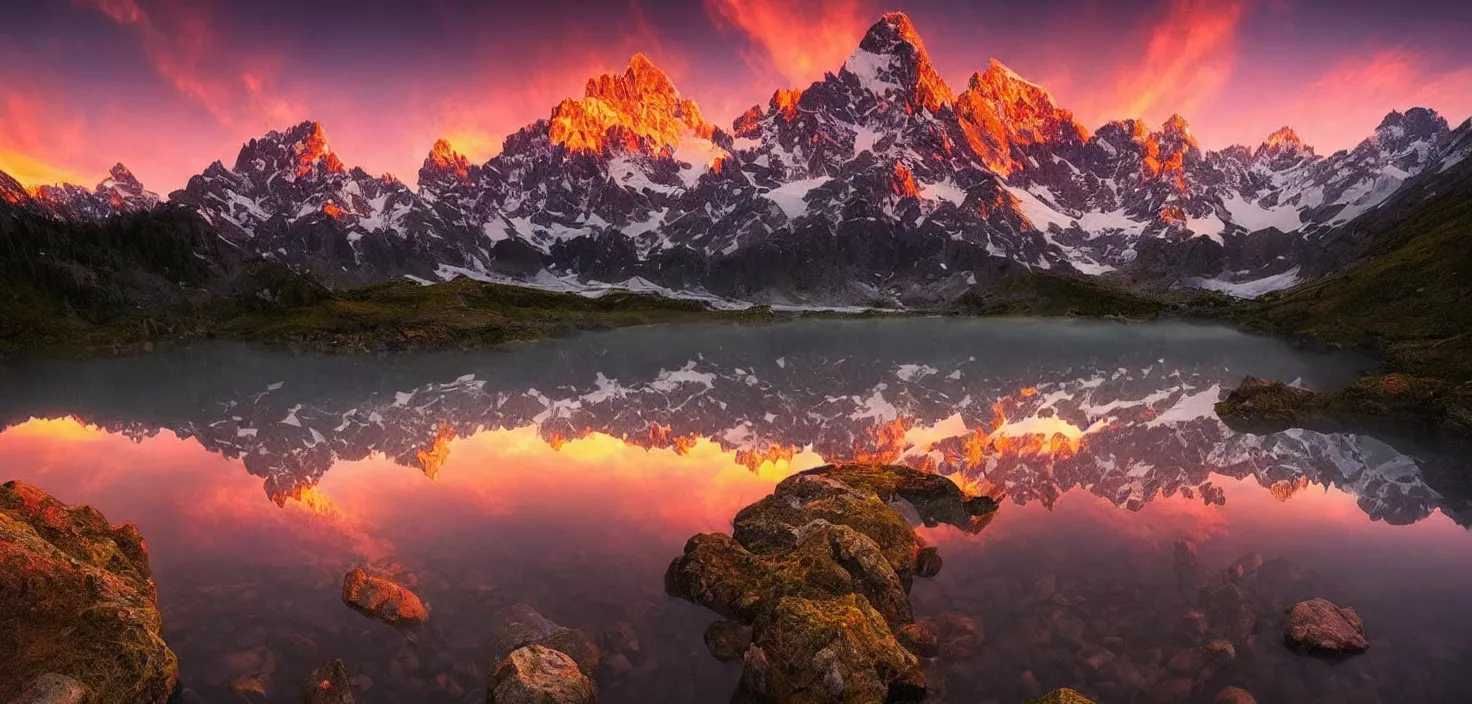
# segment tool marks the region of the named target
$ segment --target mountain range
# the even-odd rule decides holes
[[[349,166],[329,146],[323,126],[310,121],[248,141],[230,166],[215,161],[166,200],[196,211],[227,243],[342,288],[404,276],[431,282],[460,276],[570,290],[607,285],[765,303],[916,305],[951,300],[978,283],[1020,268],[1116,278],[1150,291],[1194,286],[1250,297],[1329,273],[1321,254],[1411,179],[1444,170],[1470,153],[1471,121],[1453,131],[1445,119],[1425,107],[1390,113],[1356,148],[1321,156],[1285,126],[1257,146],[1204,151],[1178,114],[1156,128],[1137,120],[1114,121],[1090,131],[1046,91],[994,60],[958,93],[940,77],[908,16],[890,12],[871,27],[845,64],[804,89],[781,89],[725,127],[712,124],[647,57],[635,55],[624,72],[591,78],[581,98],[563,100],[549,115],[508,137],[499,155],[476,165],[443,140],[433,144],[414,185]],[[60,219],[91,219],[158,207],[160,203],[120,164],[93,190],[67,184],[29,189],[0,173],[0,200]]]

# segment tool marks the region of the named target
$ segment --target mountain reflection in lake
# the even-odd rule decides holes
[[[861,322],[804,322],[756,328],[684,327],[633,329],[481,352],[366,359],[296,357],[223,345],[130,359],[0,368],[0,465],[66,501],[94,504],[112,520],[136,522],[149,540],[168,641],[180,658],[186,687],[206,701],[242,701],[229,685],[253,677],[275,701],[295,701],[297,680],[329,658],[342,657],[356,676],[358,702],[483,701],[491,638],[514,604],[527,603],[556,622],[597,635],[629,625],[638,647],[608,654],[597,678],[604,702],[710,702],[730,699],[740,668],[711,659],[700,638],[715,614],[663,595],[662,572],[692,533],[729,530],[731,517],[791,471],[842,458],[903,462],[948,474],[970,490],[1004,498],[1002,510],[980,535],[925,528],[946,559],[939,578],[917,581],[912,595],[919,617],[960,610],[982,622],[983,644],[960,660],[942,662],[951,702],[1013,702],[1054,687],[1074,686],[1106,702],[1146,701],[1171,694],[1170,656],[1190,643],[1194,589],[1247,554],[1264,558],[1258,633],[1232,664],[1170,701],[1207,701],[1228,683],[1248,688],[1260,701],[1459,701],[1472,683],[1472,613],[1463,605],[1472,583],[1465,459],[1353,435],[1295,431],[1257,437],[1231,432],[1211,412],[1219,393],[1248,373],[1328,387],[1354,376],[1355,360],[1297,354],[1280,343],[1207,326],[911,319]],[[1292,656],[1277,642],[1281,601],[1317,594],[1359,610],[1372,641],[1370,653],[1336,665]],[[365,562],[411,586],[432,606],[431,632],[413,644],[337,601],[342,572]]]

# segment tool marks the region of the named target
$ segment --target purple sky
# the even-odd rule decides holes
[[[1463,1],[1379,2],[1360,0],[995,0],[983,3],[949,0],[870,2],[866,0],[588,0],[500,3],[469,0],[59,0],[52,2],[0,1],[0,169],[31,185],[67,180],[91,185],[122,160],[152,189],[167,193],[217,158],[231,164],[242,141],[305,119],[320,120],[343,162],[412,181],[433,140],[443,137],[478,161],[496,153],[504,136],[541,117],[598,73],[623,69],[632,53],[645,52],[712,121],[723,125],[779,87],[802,87],[841,65],[868,27],[887,9],[909,12],[943,76],[958,89],[993,56],[1050,91],[1091,128],[1113,118],[1142,117],[1155,125],[1179,111],[1206,148],[1260,141],[1275,128],[1289,124],[1322,153],[1351,146],[1369,133],[1388,110],[1421,105],[1439,110],[1455,125],[1472,114],[1472,3]]]

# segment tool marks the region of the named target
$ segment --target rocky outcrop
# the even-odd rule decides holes
[[[345,664],[340,660],[335,660],[311,672],[302,688],[302,701],[306,704],[355,704]]]
[[[355,568],[345,576],[342,592],[342,600],[350,607],[369,617],[397,627],[414,627],[422,625],[428,618],[429,610],[416,595],[408,589],[387,579],[369,575],[360,568]]]
[[[487,683],[487,704],[593,704],[597,698],[595,685],[572,658],[562,652],[539,645],[530,645],[513,651],[497,663]]]
[[[927,691],[925,674],[915,654],[934,654],[953,641],[979,645],[980,625],[962,614],[941,625],[916,626],[908,595],[913,577],[939,571],[939,552],[923,546],[895,504],[907,505],[926,523],[948,522],[974,532],[997,507],[992,500],[968,497],[948,479],[906,467],[854,464],[821,467],[794,475],[779,483],[772,494],[742,509],[735,518],[733,535],[702,534],[692,537],[665,573],[666,592],[707,607],[734,621],[752,625],[753,642],[743,655],[742,692],[759,702],[780,702],[816,698],[823,701],[918,701]],[[706,636],[714,655],[721,657],[734,652],[734,626],[719,621]]]
[[[783,598],[756,621],[754,646],[746,652],[741,685],[761,702],[823,701],[855,704],[886,701],[919,701],[926,692],[925,678],[916,657],[898,644],[883,617],[862,597],[852,594],[827,600]]]
[[[1284,630],[1284,641],[1292,649],[1305,654],[1335,656],[1344,656],[1365,652],[1368,648],[1368,642],[1364,634],[1363,623],[1354,609],[1340,607],[1323,598],[1315,598],[1296,603],[1287,612]]]
[[[498,659],[508,656],[512,651],[533,645],[540,646],[561,652],[575,661],[583,673],[591,677],[597,669],[602,657],[602,651],[592,638],[582,631],[561,626],[546,618],[528,604],[515,604],[511,610],[512,614],[495,635],[496,651],[494,655]]]
[[[145,540],[131,523],[112,527],[98,510],[86,505],[68,506],[35,487],[14,480],[0,487],[0,621],[7,635],[0,637],[0,701],[10,701],[28,692],[20,701],[76,701],[79,688],[93,701],[146,704],[165,701],[178,685],[178,663],[159,635],[163,619],[158,611]]]
[[[1403,427],[1434,431],[1453,438],[1472,438],[1472,383],[1457,385],[1437,379],[1393,373],[1362,378],[1342,390],[1319,392],[1247,376],[1239,387],[1216,405],[1216,412],[1228,426],[1240,432],[1267,434],[1293,427],[1300,427],[1323,432],[1337,432],[1357,429],[1365,425]]]

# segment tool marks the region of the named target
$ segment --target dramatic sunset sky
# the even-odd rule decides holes
[[[432,142],[442,136],[478,161],[494,154],[507,134],[545,115],[563,98],[580,94],[587,77],[624,67],[634,51],[646,53],[711,120],[723,125],[779,87],[804,86],[839,66],[883,10],[908,11],[943,75],[958,89],[993,56],[1044,87],[1092,128],[1109,119],[1137,116],[1157,125],[1175,111],[1184,115],[1205,147],[1257,142],[1286,123],[1322,153],[1354,145],[1390,110],[1422,105],[1441,111],[1454,126],[1472,114],[1472,3],[1464,0],[1004,0],[560,0],[501,2],[490,0],[0,0],[0,169],[31,185],[65,180],[92,185],[121,160],[151,189],[167,194],[217,158],[229,165],[244,140],[307,119],[319,119],[344,162],[412,181]]]

